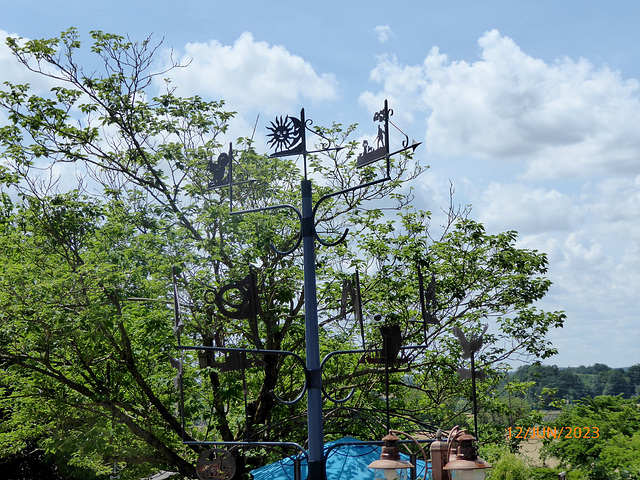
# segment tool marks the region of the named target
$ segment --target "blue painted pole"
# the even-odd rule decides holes
[[[317,309],[317,303],[315,253],[315,240],[312,198],[312,182],[306,179],[301,182],[302,206],[302,223],[303,245],[305,312],[306,350],[307,377],[308,387],[307,394],[308,416],[308,444],[309,480],[324,480],[326,476],[324,460],[323,414],[322,405],[322,378],[320,366],[319,331]]]

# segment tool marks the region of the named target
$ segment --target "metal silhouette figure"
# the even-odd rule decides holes
[[[483,336],[486,332],[488,328],[488,323],[480,335],[472,334],[468,339],[460,328],[456,327],[452,329],[453,334],[458,337],[463,353],[463,359],[470,359],[471,369],[460,368],[457,370],[461,378],[470,378],[472,382],[472,396],[474,421],[475,437],[478,438],[477,415],[477,405],[476,382],[476,378],[481,381],[485,378],[484,372],[476,370],[475,365],[475,353],[479,351],[483,344]]]
[[[211,175],[212,179],[209,183],[209,188],[213,188],[228,185],[230,181],[231,167],[231,155],[224,152],[218,156],[217,162],[210,160],[207,168]]]

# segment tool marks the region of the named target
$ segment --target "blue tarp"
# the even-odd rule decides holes
[[[327,480],[374,480],[374,470],[367,468],[371,462],[380,458],[381,447],[367,444],[350,437],[345,437],[337,441],[326,443],[324,449],[326,457],[328,451],[326,464]],[[293,456],[251,471],[254,480],[294,480]],[[425,465],[423,460],[417,460],[417,477],[424,478]],[[307,461],[305,457],[302,461],[301,476],[303,480],[307,478]],[[400,454],[403,460],[409,460],[408,455]],[[431,471],[427,470],[427,480],[431,479]],[[337,445],[353,443],[363,443],[360,445]]]

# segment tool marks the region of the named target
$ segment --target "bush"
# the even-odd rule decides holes
[[[488,472],[487,478],[490,480],[530,480],[530,469],[522,458],[514,454],[509,453],[501,457]]]
[[[566,480],[587,480],[588,476],[582,471],[578,469],[567,470],[559,467],[555,468],[541,467],[532,467],[530,470],[530,480],[557,480],[560,473],[566,471]]]

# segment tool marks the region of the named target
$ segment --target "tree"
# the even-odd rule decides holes
[[[628,479],[637,478],[640,473],[640,464],[637,453],[640,448],[640,435],[637,430],[637,426],[640,422],[640,410],[638,406],[638,398],[624,399],[620,396],[600,396],[593,398],[586,398],[574,405],[566,407],[554,422],[557,430],[565,429],[557,439],[545,439],[544,451],[546,455],[556,457],[566,466],[583,470],[591,479]],[[571,431],[567,433],[569,427]]]
[[[121,478],[134,478],[159,467],[193,478],[195,458],[204,448],[181,440],[283,440],[305,442],[305,405],[277,402],[296,398],[303,387],[304,373],[291,357],[262,353],[251,357],[243,370],[222,371],[223,355],[178,351],[172,310],[173,272],[183,313],[182,345],[239,347],[304,352],[301,254],[282,256],[269,246],[285,250],[297,241],[298,219],[280,211],[230,216],[228,188],[210,189],[212,165],[229,151],[223,138],[232,113],[223,111],[224,103],[176,96],[169,83],[164,94],[152,95],[154,78],[168,73],[151,71],[156,45],[95,31],[91,49],[103,71],[77,63],[82,44],[74,28],[50,40],[7,40],[15,56],[24,66],[56,83],[47,96],[36,95],[25,85],[7,85],[0,95],[0,106],[8,113],[9,123],[0,130],[4,161],[0,249],[0,359],[3,396],[0,438],[4,453],[16,453],[30,441],[62,457],[66,463],[105,474],[115,465],[126,466]],[[562,326],[563,314],[537,311],[532,305],[548,291],[546,255],[516,248],[516,232],[491,235],[465,212],[452,211],[443,235],[432,239],[428,213],[410,209],[411,196],[399,188],[423,170],[409,155],[394,159],[390,181],[328,199],[317,213],[315,226],[330,238],[338,238],[348,225],[351,229],[347,244],[317,250],[324,352],[362,348],[359,324],[339,310],[340,287],[358,268],[362,276],[366,353],[334,356],[323,371],[327,393],[337,400],[354,393],[345,403],[327,402],[325,423],[328,436],[349,434],[377,435],[384,423],[384,365],[363,360],[380,354],[380,325],[371,320],[378,312],[386,325],[397,325],[407,344],[429,343],[430,349],[410,352],[405,361],[391,367],[389,400],[394,422],[450,423],[463,419],[469,404],[469,386],[456,375],[461,348],[451,333],[453,326],[479,334],[486,318],[493,322],[477,361],[490,380],[480,385],[481,395],[493,387],[500,362],[519,354],[544,359],[555,352],[545,337],[549,329]],[[249,140],[240,139],[232,153],[237,163],[233,202],[238,209],[295,202],[300,175],[293,161],[259,155]],[[358,144],[349,139],[355,127],[318,128],[326,145],[344,148],[309,159],[311,170],[325,181],[316,186],[316,197],[375,179],[380,167],[355,168]],[[210,300],[213,292],[245,277],[255,268],[260,300],[256,325],[243,318],[230,319]],[[417,265],[437,280],[437,301],[429,306],[439,324],[425,326],[419,319]],[[71,163],[85,175],[74,190],[59,189],[54,179],[39,174]],[[183,354],[185,432],[182,427],[170,358]],[[365,207],[386,196],[394,199],[399,222],[385,218],[386,210]],[[249,459],[239,454],[239,474],[245,472],[244,460],[258,464],[266,458],[258,454]]]
[[[526,365],[518,368],[514,377],[523,381],[535,381],[535,386],[527,392],[527,399],[532,403],[544,403],[538,407],[544,408],[548,407],[552,402],[560,400],[577,400],[589,395],[591,393],[589,389],[582,380],[580,376],[571,369],[562,369],[555,365]],[[546,397],[543,392],[553,392],[553,396]]]
[[[633,395],[635,389],[632,386],[628,377],[625,373],[623,369],[614,369],[607,373],[605,388],[604,388],[603,395],[615,396],[620,394],[629,397]]]
[[[464,413],[469,411],[471,382],[460,382],[455,370],[462,366],[460,344],[450,333],[454,326],[463,325],[472,332],[480,332],[484,323],[491,323],[493,328],[484,335],[486,345],[478,354],[478,367],[486,374],[488,382],[477,384],[481,394],[496,388],[504,360],[518,355],[544,359],[556,351],[544,340],[547,330],[562,325],[563,314],[538,311],[530,305],[545,294],[550,284],[542,275],[546,270],[546,257],[536,252],[515,248],[516,232],[488,235],[480,224],[452,212],[450,225],[440,239],[429,238],[428,214],[408,209],[399,213],[400,221],[379,222],[379,213],[373,212],[371,216],[359,220],[367,224],[367,235],[358,241],[358,249],[341,252],[366,275],[362,287],[365,313],[371,318],[376,313],[400,326],[404,345],[429,344],[429,350],[409,353],[405,367],[399,366],[391,381],[399,388],[409,388],[419,401],[412,405],[408,403],[406,394],[397,393],[393,410],[415,419],[420,416],[434,425],[450,425],[464,421]],[[417,269],[419,265],[437,280],[437,307],[430,312],[438,319],[439,324],[426,326],[417,321],[420,315]],[[339,296],[337,291],[341,276],[336,272],[337,281],[327,285],[323,304],[328,305]],[[383,378],[378,372],[377,377],[364,377],[361,387],[379,385]],[[377,325],[371,323],[367,337],[381,340]],[[350,377],[351,385],[361,371],[355,362]],[[357,331],[351,330],[355,342]]]
[[[637,378],[638,365],[634,365],[626,369],[614,369],[602,364],[596,364],[588,367],[584,366],[576,367],[560,368],[556,366],[542,365],[526,365],[519,367],[515,373],[514,377],[520,380],[528,381],[535,380],[536,386],[527,393],[528,398],[532,403],[540,396],[544,388],[555,390],[556,399],[575,401],[587,396],[614,395],[622,394],[624,398],[631,398],[635,393],[640,383]]]

